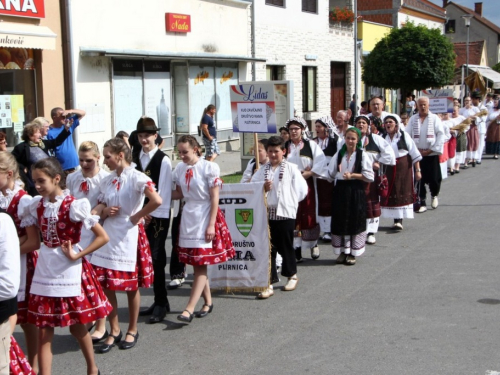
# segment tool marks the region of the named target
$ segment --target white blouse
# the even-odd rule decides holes
[[[356,152],[353,152],[349,158],[347,151],[342,158],[340,168],[338,168],[338,151],[332,158],[328,168],[328,174],[331,179],[340,180],[344,180],[343,176],[345,172],[353,173],[354,167],[356,163]],[[371,158],[367,156],[366,152],[363,151],[362,155],[361,166],[361,174],[370,182],[374,181],[374,173],[372,167],[373,164]]]

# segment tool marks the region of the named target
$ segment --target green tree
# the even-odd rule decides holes
[[[492,69],[500,73],[500,62],[498,63],[492,67]]]
[[[364,60],[362,78],[365,83],[370,86],[396,89],[400,88],[403,96],[410,91],[443,86],[451,82],[454,74],[456,56],[453,49],[453,44],[437,29],[432,29],[409,22],[399,29],[393,29],[384,38],[379,41],[371,52]]]

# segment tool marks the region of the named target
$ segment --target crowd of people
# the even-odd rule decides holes
[[[165,269],[167,264],[166,242],[171,220],[172,246],[169,287],[179,287],[187,276],[185,264],[193,266],[194,278],[188,303],[176,319],[185,324],[206,316],[214,310],[207,270],[207,266],[225,262],[236,255],[223,213],[219,210],[220,168],[214,161],[218,153],[214,117],[216,107],[210,104],[204,111],[199,127],[206,153],[202,158],[202,148],[195,137],[186,134],[178,139],[177,148],[181,162],[173,169],[169,158],[161,149],[161,136],[153,119],[141,116],[131,136],[124,132],[106,142],[101,152],[93,141],[85,141],[76,149],[70,136],[85,113],[79,110],[53,109],[51,123],[42,117],[24,127],[23,141],[10,154],[0,133],[0,221],[0,337],[4,344],[0,357],[0,373],[50,374],[52,366],[52,344],[55,327],[67,327],[78,342],[87,365],[87,374],[100,374],[93,353],[105,354],[117,347],[122,350],[132,349],[139,340],[138,316],[147,316],[149,325],[161,322],[170,310]],[[307,122],[299,117],[290,118],[277,134],[261,140],[243,175],[242,182],[262,182],[266,196],[271,245],[271,263],[268,288],[257,295],[260,300],[274,296],[273,284],[279,282],[278,272],[287,279],[283,291],[295,291],[299,282],[297,265],[308,252],[313,260],[320,257],[319,242],[331,243],[338,263],[353,266],[369,245],[376,244],[380,216],[392,219],[394,231],[403,231],[403,220],[427,211],[427,202],[436,210],[442,179],[482,163],[483,148],[497,160],[500,154],[500,109],[498,96],[490,96],[483,102],[477,92],[466,98],[462,109],[457,102],[451,116],[429,112],[429,98],[420,96],[401,116],[384,111],[383,97],[372,98],[363,112],[339,111],[335,119],[325,115],[314,122],[316,137],[312,137]],[[128,324],[126,332],[121,331],[117,311],[117,291],[126,292],[128,305]],[[153,286],[154,304],[142,311],[139,288]],[[12,336],[16,321],[25,333],[27,358]],[[100,167],[102,159],[109,172]],[[196,311],[200,298],[204,304]]]

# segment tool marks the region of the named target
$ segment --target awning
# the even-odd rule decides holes
[[[14,48],[30,48],[55,50],[56,44],[56,34],[47,27],[27,24],[20,24],[5,22],[0,22],[0,46]]]
[[[488,85],[488,86],[493,88],[494,89],[500,89],[500,73],[497,72],[489,67],[485,66],[473,65],[469,65],[469,69],[475,72],[479,72],[484,78],[492,82],[493,84],[492,86]],[[463,65],[464,69],[466,68],[466,65]]]
[[[236,62],[240,61],[251,62],[266,62],[266,58],[255,58],[247,56],[237,55],[227,55],[212,53],[185,53],[177,52],[159,51],[137,50],[116,49],[85,47],[80,47],[80,52],[81,56],[94,57],[98,56],[140,58],[152,58],[175,59],[203,60],[218,61],[231,61]]]

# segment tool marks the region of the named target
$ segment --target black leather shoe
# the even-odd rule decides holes
[[[190,323],[193,319],[193,314],[187,310],[182,311],[188,312],[189,316],[187,317],[181,314],[177,316],[177,320],[182,321],[180,322]]]
[[[211,305],[204,304],[201,310],[199,312],[195,313],[196,318],[201,318],[205,317],[210,313],[212,312],[213,308],[213,304]],[[203,307],[208,307],[208,310],[204,310],[203,311]]]
[[[132,342],[122,341],[118,349],[125,350],[132,348],[136,345],[137,342],[139,337],[139,333],[133,334],[129,332],[128,332],[125,334],[131,336],[135,339]]]
[[[106,330],[104,334],[99,338],[91,337],[92,339],[92,343],[95,344],[100,342],[106,339],[109,335],[108,331]]]
[[[144,310],[142,310],[139,312],[139,316],[145,316],[152,315],[156,305],[153,303],[150,307]]]
[[[148,323],[151,324],[159,323],[159,322],[163,321],[166,315],[167,311],[167,307],[157,306],[156,305],[152,314],[149,319]]]
[[[120,331],[121,332],[117,335],[113,335],[109,334],[109,337],[113,337],[114,339],[112,344],[107,344],[105,343],[100,346],[96,351],[97,353],[102,354],[108,353],[115,345],[121,341],[122,337],[122,332]]]

